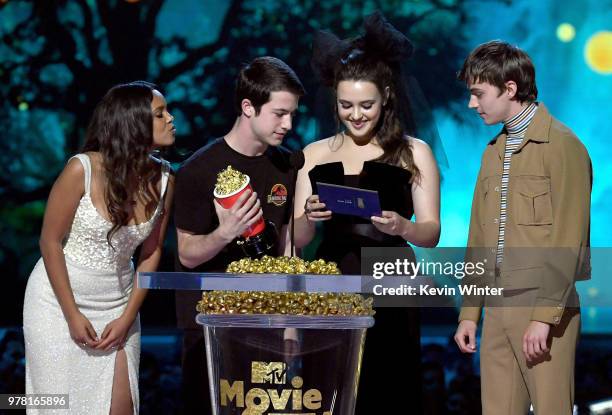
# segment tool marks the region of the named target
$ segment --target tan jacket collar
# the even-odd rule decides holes
[[[519,152],[529,141],[537,142],[549,142],[550,127],[552,122],[552,118],[545,105],[540,102],[531,122],[527,129],[523,140],[520,146],[515,152]],[[504,127],[488,144],[492,146],[497,150],[500,159],[503,159],[507,134]]]

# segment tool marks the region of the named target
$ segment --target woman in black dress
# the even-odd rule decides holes
[[[401,63],[412,54],[412,45],[406,37],[395,29],[378,13],[365,18],[365,35],[351,40],[340,40],[328,32],[317,32],[314,43],[313,67],[322,83],[334,89],[337,122],[344,128],[339,133],[308,145],[304,150],[305,164],[298,174],[295,205],[295,238],[297,247],[304,247],[314,238],[316,222],[322,222],[323,236],[316,257],[337,262],[343,274],[360,274],[361,248],[387,246],[411,248],[409,244],[424,247],[436,247],[440,232],[440,212],[439,173],[433,152],[427,143],[413,136],[416,131],[409,108],[410,101],[401,75]],[[421,394],[419,309],[415,308],[377,308],[374,327],[368,330],[359,388],[357,413],[417,414],[422,412]],[[375,190],[379,192],[382,214],[368,219],[331,213],[317,197],[316,181]]]

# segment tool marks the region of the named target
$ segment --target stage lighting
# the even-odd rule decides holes
[[[585,59],[588,65],[595,71],[602,74],[612,74],[612,32],[608,31],[600,31],[591,36],[587,42],[585,48]]]
[[[590,415],[595,415],[612,414],[612,398],[606,399],[591,403],[588,406]]]
[[[561,23],[557,28],[556,33],[559,40],[566,43],[571,41],[574,39],[576,32],[574,26],[568,23]]]

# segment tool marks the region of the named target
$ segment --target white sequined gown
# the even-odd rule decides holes
[[[68,394],[70,409],[57,411],[29,409],[27,414],[94,414],[109,415],[116,351],[104,352],[77,345],[70,336],[68,326],[49,281],[42,258],[40,259],[29,277],[25,294],[23,318],[26,353],[26,393]],[[153,229],[163,210],[163,198],[168,181],[169,167],[164,163],[162,179],[162,196],[154,214],[148,222],[120,228],[112,237],[114,250],[108,245],[106,236],[112,225],[98,213],[90,198],[91,167],[88,155],[80,154],[76,156],[85,167],[85,193],[79,203],[64,250],[70,283],[78,308],[90,321],[99,337],[107,324],[120,316],[127,304],[133,285],[134,268],[131,258],[137,246],[143,242]],[[140,347],[140,323],[137,317],[129,332],[125,348],[134,413],[138,413],[139,405],[138,378]]]

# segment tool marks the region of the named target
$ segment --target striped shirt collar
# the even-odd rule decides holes
[[[526,131],[538,108],[537,104],[534,102],[527,106],[517,114],[504,122],[505,128],[509,136],[522,137],[524,136]]]

